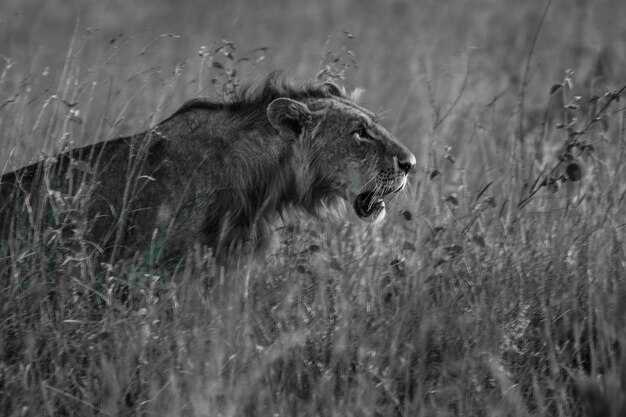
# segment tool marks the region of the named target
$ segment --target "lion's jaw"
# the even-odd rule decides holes
[[[368,223],[375,223],[383,219],[386,215],[386,203],[397,193],[403,189],[407,182],[407,175],[402,176],[391,181],[380,181],[376,179],[368,186],[361,185],[359,181],[356,181],[354,175],[346,193],[348,201],[359,219]]]
[[[383,219],[386,215],[386,208],[384,200],[381,198],[376,196],[374,192],[371,191],[359,194],[354,198],[353,207],[358,218],[369,223],[374,223]]]

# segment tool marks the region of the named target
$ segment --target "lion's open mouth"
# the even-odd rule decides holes
[[[372,191],[365,192],[358,195],[357,196],[354,202],[354,208],[357,215],[358,216],[363,219],[377,219],[380,214],[385,208],[385,203],[384,198],[397,193],[402,190],[405,184],[403,183],[397,188],[384,188],[378,192]]]
[[[375,195],[377,194],[371,191],[370,192],[362,193],[357,196],[354,203],[354,207],[357,215],[362,218],[368,218],[372,216],[377,217],[380,212],[385,209],[385,203],[380,195]]]

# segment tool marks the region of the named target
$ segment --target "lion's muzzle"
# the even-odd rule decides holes
[[[409,173],[416,164],[416,158],[411,152],[404,148],[400,157],[395,157],[395,168],[389,172],[381,172],[374,188],[374,189],[363,192],[357,195],[353,203],[354,209],[358,217],[367,221],[376,221],[383,217],[385,212],[385,204],[384,197],[395,194],[402,190],[406,184]]]

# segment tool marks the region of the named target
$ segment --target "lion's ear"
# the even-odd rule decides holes
[[[341,87],[334,83],[330,81],[327,81],[322,84],[322,88],[326,91],[331,95],[338,97],[343,97],[345,94],[345,92],[342,87]]]
[[[305,104],[288,98],[279,98],[272,101],[268,106],[266,112],[271,125],[282,134],[292,136],[299,137],[304,127],[311,119],[311,113]]]

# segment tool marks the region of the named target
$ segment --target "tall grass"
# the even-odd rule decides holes
[[[34,233],[0,244],[0,415],[300,415],[619,416],[625,414],[626,368],[623,357],[626,296],[624,233],[626,113],[623,107],[623,79],[626,8],[611,0],[592,3],[554,1],[539,32],[544,3],[505,1],[498,4],[475,0],[466,2],[391,2],[275,3],[257,11],[255,2],[198,2],[175,8],[167,1],[94,4],[8,1],[0,31],[0,163],[3,173],[70,147],[108,139],[153,125],[191,96],[228,94],[242,78],[259,78],[275,66],[302,76],[343,75],[347,84],[367,87],[366,106],[381,112],[389,128],[417,154],[421,168],[380,227],[316,222],[295,215],[279,227],[282,246],[262,265],[225,272],[199,247],[176,270],[162,270],[136,258],[94,266],[84,255],[84,243],[74,231],[52,230],[45,241]],[[73,7],[81,9],[72,21],[65,19]]]

